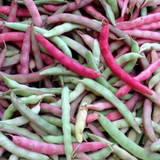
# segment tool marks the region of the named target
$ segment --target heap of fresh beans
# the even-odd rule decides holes
[[[160,160],[160,49],[160,0],[44,0],[1,0],[0,3],[0,160]]]

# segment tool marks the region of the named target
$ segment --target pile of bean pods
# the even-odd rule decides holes
[[[2,1],[0,1],[0,160],[160,160],[160,51],[160,0],[8,0]]]

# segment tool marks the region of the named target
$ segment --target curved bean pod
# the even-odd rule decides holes
[[[103,55],[105,60],[107,64],[110,68],[114,74],[115,74],[127,84],[131,86],[133,88],[137,90],[145,93],[151,95],[151,93],[149,89],[145,86],[138,82],[139,81],[133,80],[133,79],[130,75],[125,72],[119,67],[115,61],[113,56],[110,51],[108,43],[109,26],[108,23],[106,25],[102,27],[102,29],[100,33],[100,46],[102,54]]]
[[[17,96],[13,93],[15,92],[11,92],[11,100],[13,104],[19,111],[22,115],[28,119],[41,128],[45,130],[43,131],[45,131],[52,134],[56,135],[61,134],[61,131],[55,126],[50,124],[39,116],[40,115],[35,115],[24,103],[21,99],[17,98]]]
[[[35,140],[32,140],[28,138],[17,136],[13,136],[12,134],[12,139],[15,144],[22,147],[32,151],[39,152],[50,155],[64,155],[65,153],[64,149],[64,145],[63,144],[59,145],[54,144],[50,144],[43,142],[39,142]],[[82,142],[77,151],[78,152],[83,152],[94,151],[98,149],[100,149],[106,146],[106,143],[102,142]],[[73,143],[72,146],[74,151],[76,148],[76,147],[80,144],[76,143]],[[26,144],[31,144],[29,145]],[[30,146],[31,145],[32,145],[32,147]]]
[[[152,102],[150,100],[146,99],[144,100],[143,111],[143,121],[144,131],[146,134],[148,138],[151,142],[155,142],[157,139],[155,133],[153,129],[151,120],[152,106]]]
[[[69,11],[73,11],[83,7],[87,5],[88,4],[89,4],[94,0],[81,0],[81,4],[80,2],[78,6],[76,2],[72,2],[68,3],[68,6],[66,10],[68,12]],[[44,8],[49,11],[54,12],[61,8],[63,6],[61,5],[57,6],[51,5],[43,5]]]
[[[61,21],[62,22],[68,22],[78,24],[83,26],[86,27],[90,28],[96,31],[100,32],[101,28],[101,24],[90,19],[79,15],[75,15],[68,13],[60,13],[62,14],[53,15],[47,18],[47,23],[49,24],[56,23]],[[68,18],[69,17],[71,18]]]
[[[65,55],[51,43],[42,36],[41,35],[37,33],[36,36],[37,40],[42,44],[44,48],[48,50],[52,56],[56,59],[62,64],[74,72],[85,77],[95,78],[101,76],[100,74],[89,68],[87,68],[83,66],[78,63],[77,63],[72,59],[69,57]],[[72,65],[69,64],[72,63]],[[64,60],[65,58],[65,62]]]
[[[38,153],[30,151],[27,150],[17,146],[18,145],[16,145],[11,141],[3,134],[0,131],[0,145],[4,147],[5,149],[11,153],[12,153],[20,157],[22,157],[27,159],[40,160],[40,159],[43,160],[50,160],[50,158],[48,156]]]
[[[87,85],[87,90],[89,90],[96,94],[97,96],[97,94],[103,96],[103,97],[114,105],[124,117],[139,134],[141,132],[132,114],[128,109],[125,104],[120,101],[112,92],[98,83],[93,80],[85,78],[85,79],[82,80],[82,84],[83,82],[86,87]],[[103,90],[103,94],[102,92]]]
[[[42,25],[42,20],[40,16],[40,14],[37,8],[37,7],[33,1],[34,0],[25,0],[23,1],[29,12],[33,20],[35,25],[41,27]]]
[[[30,17],[30,12],[29,14],[28,9],[24,8],[17,8],[17,11],[16,16],[21,17]],[[11,6],[0,6],[0,13],[2,13],[8,15],[9,15],[11,8]]]
[[[123,146],[123,148],[124,148],[135,156],[144,160],[149,160],[153,158],[155,160],[156,160],[160,159],[160,155],[156,153],[152,152],[147,152],[146,150],[139,146],[135,143],[127,138],[124,134],[119,131],[118,128],[113,125],[112,122],[110,122],[107,118],[102,115],[101,114],[99,118],[98,119],[98,120],[100,123],[111,137],[117,142]]]
[[[48,38],[48,37],[61,35],[62,34],[66,32],[68,32],[72,30],[80,28],[78,29],[85,29],[85,27],[83,26],[71,23],[66,23],[68,22],[64,23],[61,25],[57,26],[43,34],[43,36]]]

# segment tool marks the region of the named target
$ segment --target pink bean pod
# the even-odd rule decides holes
[[[50,113],[51,113],[58,117],[61,117],[62,116],[62,112],[60,108],[53,106],[47,103],[42,103],[40,104],[41,110],[41,111],[47,113],[45,112]],[[75,123],[75,118],[71,116],[70,119],[72,123]]]
[[[53,15],[48,17],[47,19],[47,23],[50,24],[60,22],[69,22],[79,24],[85,27],[87,27],[98,32],[100,32],[101,28],[102,28],[101,24],[98,23],[94,21],[89,18],[84,17],[84,16],[72,14],[70,13],[61,13],[59,14]]]
[[[130,11],[132,7],[134,7],[137,2],[137,0],[129,0],[129,4],[128,11]]]
[[[100,137],[105,138],[106,138],[104,134],[96,127],[91,123],[90,123],[86,126],[88,126],[92,133]]]
[[[155,30],[160,29],[160,21],[156,21],[158,22],[153,22],[149,24],[143,25],[135,28],[135,29],[142,30]]]
[[[3,91],[4,92],[8,90],[9,89],[5,86],[2,86],[0,83],[0,91]]]
[[[37,7],[33,1],[34,0],[23,0],[23,1],[29,12],[32,18],[34,23],[36,26],[41,27],[42,25],[42,19],[38,10]]]
[[[160,33],[158,32],[151,31],[145,30],[141,30],[135,29],[133,30],[124,30],[124,32],[130,36],[137,38],[141,38],[153,40],[160,41]]]
[[[101,52],[108,66],[114,74],[122,80],[127,84],[131,86],[131,87],[140,91],[147,94],[151,95],[151,93],[149,89],[145,86],[141,84],[136,80],[135,80],[119,66],[116,62],[110,50],[108,42],[109,29],[109,25],[107,22],[102,28],[100,32],[100,36],[99,41]]]
[[[134,19],[138,18],[140,11],[141,8],[136,7],[134,11],[133,10],[132,18],[131,16],[130,20],[136,20]]]
[[[48,55],[41,52],[41,54],[43,62],[47,64],[47,65],[51,65],[55,63],[54,62],[53,58]]]
[[[20,63],[21,67],[20,70],[20,74],[28,74],[29,72],[29,57],[31,45],[31,39],[30,41],[31,35],[31,29],[29,26],[28,29],[26,31],[22,46],[21,51]]]
[[[99,114],[97,113],[90,113],[92,114],[88,114],[86,118],[86,123],[90,123],[98,119],[99,118]]]
[[[2,66],[5,58],[6,52],[6,48],[5,48],[1,51],[0,56],[0,69]]]
[[[93,0],[89,0],[85,1],[87,0],[82,0],[80,4],[78,6],[77,4],[74,0],[74,2],[69,2],[68,4],[68,8],[67,6],[66,12],[68,12],[76,10],[81,8],[91,3],[92,1],[93,3]],[[63,5],[57,5],[59,6],[55,5],[47,4],[48,5],[43,5],[44,8],[49,11],[54,12],[55,12],[60,9]]]
[[[145,80],[150,77],[150,76],[160,65],[160,59],[150,65],[149,66],[148,68],[147,68],[138,75],[135,77],[133,78],[136,80],[140,82],[144,81]],[[122,96],[126,94],[130,91],[131,87],[127,86],[129,85],[125,85],[121,87],[120,87],[116,93],[117,98],[118,97]]]
[[[12,42],[17,41],[22,41],[24,38],[25,33],[21,32],[8,32],[6,33],[1,33],[0,36],[0,44],[4,42],[3,41],[7,42],[8,41],[14,41]]]
[[[83,40],[90,48],[91,49],[93,49],[94,38],[93,38],[87,34],[85,34],[82,32],[78,30],[77,32],[79,36],[80,34],[80,36]]]
[[[151,142],[155,142],[157,139],[155,135],[154,128],[153,130],[151,117],[152,111],[152,103],[149,99],[145,99],[143,107],[143,121],[144,131],[146,135]]]
[[[16,18],[17,8],[18,4],[17,6],[17,1],[15,0],[13,0],[11,4],[11,9],[9,14],[7,18],[7,22],[15,22]],[[8,32],[12,30],[11,29],[7,27],[4,27],[2,33]]]
[[[137,93],[135,93],[134,96],[133,96],[127,101],[126,101],[125,105],[127,106],[129,110],[132,110],[139,99],[139,96],[141,96]],[[116,111],[113,111],[107,114],[106,116],[110,121],[114,121],[119,119],[123,117],[119,112],[120,111],[114,110]]]
[[[95,71],[90,68],[85,67],[82,65],[76,62],[72,59],[64,54],[51,43],[41,35],[37,33],[36,32],[36,37],[37,39],[48,52],[56,59],[62,64],[72,71],[76,73],[85,77],[91,78],[95,78],[100,76],[104,77],[102,75]]]
[[[2,107],[7,108],[8,108],[9,104],[10,105],[8,101],[5,99],[0,99],[0,103]]]
[[[16,16],[21,17],[30,17],[30,12],[29,14],[28,9],[24,8],[17,8],[17,11]],[[11,6],[0,6],[0,13],[2,13],[8,15],[9,15],[9,14],[11,10]]]
[[[106,109],[115,108],[115,106],[111,103],[105,100],[106,99],[102,99],[98,101],[91,104],[87,104],[86,106],[88,109],[97,110],[95,111],[100,111]]]
[[[123,7],[122,5],[121,17],[124,17],[124,15],[127,11],[127,8],[129,0],[124,0]]]
[[[134,19],[134,20],[126,22],[121,22],[116,24],[116,27],[123,30],[129,30],[139,26],[141,26],[145,24],[149,24],[153,22],[159,21],[160,19],[160,13],[156,13],[154,14],[148,15]]]
[[[96,19],[102,21],[107,21],[107,18],[103,15],[91,4],[88,5],[83,7],[82,9],[87,13]]]
[[[39,142],[35,140],[30,139],[25,137],[9,135],[12,137],[12,141],[17,145],[21,147],[35,152],[51,155],[65,155],[64,146],[63,144],[59,145],[46,143],[44,142]],[[84,142],[80,144],[78,143],[73,143],[72,145],[74,151],[77,148],[76,152],[78,153],[83,152],[95,151],[99,149],[103,148],[107,145],[106,144],[105,142]],[[78,149],[77,147],[78,145]]]
[[[43,76],[39,74],[40,72],[46,69],[51,67],[52,66],[54,65],[51,65],[51,66],[44,67],[44,68],[36,72],[31,73],[27,74],[13,74],[13,75],[5,73],[5,72],[0,71],[0,74],[4,75],[7,76],[7,77],[12,79],[18,82],[19,83],[25,84],[26,83],[38,82],[38,81],[42,80],[48,76],[44,75]],[[3,77],[0,75],[0,81],[3,81]]]

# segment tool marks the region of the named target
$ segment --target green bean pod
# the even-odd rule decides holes
[[[28,97],[24,97],[20,98],[25,104],[36,104],[37,103],[45,97],[48,96],[50,96],[50,94],[44,94],[42,95],[38,95],[38,96],[36,95],[32,95]],[[12,104],[9,105],[9,106],[5,111],[3,115],[3,120],[5,120],[11,118],[16,110],[17,110],[15,106]]]
[[[99,66],[100,62],[100,57],[101,53],[99,43],[97,39],[95,39],[93,45],[93,49],[92,50],[94,59],[97,66]]]
[[[66,158],[67,160],[71,160],[72,158],[73,147],[72,146],[71,128],[70,123],[70,106],[69,101],[70,103],[69,96],[69,92],[70,92],[68,87],[66,85],[62,90],[62,97],[61,95],[62,103],[62,128],[64,140],[64,147]]]
[[[132,60],[139,59],[137,58],[141,58],[143,57],[135,52],[129,52],[131,53],[126,53],[126,54],[116,59],[117,64],[120,66],[124,63],[128,62]],[[112,71],[108,68],[110,67],[105,67],[107,68],[103,71],[102,76],[103,74],[106,78],[107,79],[112,73]]]
[[[146,160],[152,160],[150,159],[158,160],[160,159],[160,155],[156,153],[152,152],[149,152],[143,148],[139,146],[135,143],[127,138],[119,129],[112,124],[113,123],[109,121],[105,116],[101,115],[100,116],[98,119],[98,120],[102,126],[111,137],[125,149],[135,156],[141,159]]]
[[[114,14],[116,18],[119,16],[119,10],[117,2],[117,0],[107,0],[107,2],[110,6],[111,7]]]
[[[112,103],[115,106],[128,122],[138,133],[141,133],[140,129],[138,125],[135,120],[135,119],[132,114],[123,102],[122,102],[109,90],[93,80],[92,79],[84,78],[82,81],[87,88],[88,89],[94,93],[102,96],[108,101]]]
[[[21,88],[23,89],[19,88],[21,89],[17,88],[19,89],[12,89],[13,92],[18,96],[28,97],[32,95],[42,95],[46,93],[43,92],[38,90],[28,89],[30,88],[25,89]],[[50,96],[47,96],[43,98],[44,103],[45,102],[52,103],[56,101],[54,97]],[[54,94],[56,95],[60,95],[62,90],[62,88],[55,88],[55,90]],[[4,91],[4,95],[10,95],[11,91],[9,90],[5,92]]]
[[[72,54],[71,51],[66,44],[60,37],[56,36],[53,36],[48,39],[50,40],[55,44],[67,55],[71,57]],[[20,23],[13,22],[15,23],[11,22],[5,22],[5,26],[6,26],[13,29],[21,31],[26,31],[26,29],[27,29],[29,25]],[[45,34],[43,33],[47,32],[47,30],[42,28],[38,27],[35,26],[36,33],[37,32],[41,34]]]
[[[151,77],[151,78],[148,83],[148,86],[150,89],[154,87],[154,85],[156,85],[160,80],[160,72],[158,73]]]
[[[112,9],[110,5],[104,0],[100,0],[101,3],[106,13],[106,17],[109,19],[113,26],[116,26],[115,21],[115,17]]]
[[[56,126],[52,125],[43,119],[38,115],[34,114],[31,110],[31,109],[28,108],[23,101],[14,94],[14,92],[11,92],[11,100],[13,104],[16,108],[22,115],[28,119],[33,123],[41,128],[45,131],[49,133],[54,135],[58,135],[62,133],[61,132]]]
[[[140,52],[141,53],[142,52],[151,50],[153,48],[155,49],[153,50],[160,51],[160,44],[158,43],[143,43],[145,44],[141,45],[139,53]]]
[[[70,91],[69,98],[70,96],[69,101],[70,102],[71,102],[75,100],[85,89],[85,85],[84,87],[83,83],[78,83],[75,89],[71,92]],[[55,103],[51,103],[51,104],[60,108],[62,104],[62,100],[61,99]]]
[[[90,51],[88,53],[87,51],[85,57],[87,61],[87,63],[89,66],[91,68],[99,72],[101,71],[98,71],[98,68],[93,57],[93,56]],[[108,82],[109,81],[104,80],[106,79],[102,77],[97,77],[95,80],[108,89],[112,91],[110,92],[116,93],[117,91],[117,89],[111,86]]]
[[[21,126],[26,124],[30,121],[29,120],[22,116],[18,116],[20,117],[11,118],[13,119],[2,120],[1,122],[6,123],[4,124],[9,124],[17,126]],[[31,109],[34,114],[39,114],[40,110],[40,107],[39,102],[36,106]]]
[[[91,160],[103,159],[109,156],[112,152],[113,151],[109,148],[111,147],[104,147],[104,148],[92,153],[88,154],[89,157],[93,159]]]
[[[52,67],[42,71],[41,73],[40,71],[40,75],[66,75],[73,76],[77,76],[79,75],[67,69],[65,68],[67,67],[59,66],[55,66],[57,67]]]
[[[1,132],[0,133],[0,146],[4,147],[5,149],[11,153],[12,153],[20,157],[27,158],[25,159],[40,160],[49,160],[51,159],[47,156],[43,154],[38,153],[27,150],[17,146],[18,145],[16,145],[10,140]]]
[[[98,136],[92,134],[88,134],[91,139],[95,141],[106,142],[110,149],[113,153],[114,154],[118,156],[120,158],[126,160],[137,160],[137,158],[136,158],[129,153],[125,150],[121,148],[116,144],[111,142],[108,140]]]
[[[43,34],[43,36],[47,37],[48,39],[48,37],[57,36],[62,34],[66,32],[68,32],[75,29],[85,29],[85,27],[81,25],[71,23],[65,22],[67,23],[64,23],[55,27],[52,29]]]
[[[4,123],[2,120],[0,123],[0,131],[3,132],[7,132],[9,134],[16,134],[22,136],[29,137],[27,138],[33,139],[39,141],[43,142],[41,141],[44,141],[36,134],[35,134],[24,128],[18,127],[16,125]]]
[[[43,115],[41,117],[50,123],[58,127],[61,127],[62,129],[62,119],[55,117],[51,116],[47,116]],[[70,123],[71,127],[71,131],[74,136],[75,134],[75,128],[74,124]]]
[[[43,135],[42,138],[45,142],[50,143],[63,144],[64,142],[64,136],[62,135],[57,136],[49,135]],[[78,142],[77,141],[77,139],[73,136],[71,136],[71,139],[72,143]],[[86,140],[88,137],[88,132],[84,132],[83,135],[84,139]]]

